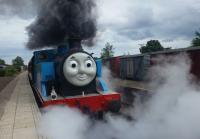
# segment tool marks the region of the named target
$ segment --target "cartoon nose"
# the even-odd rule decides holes
[[[83,67],[81,64],[79,71],[80,73],[84,73],[85,71],[84,65]]]

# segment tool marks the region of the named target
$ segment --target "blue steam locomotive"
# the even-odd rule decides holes
[[[119,93],[111,91],[103,80],[101,70],[102,72],[101,59],[93,59],[92,55],[82,50],[82,47],[78,46],[77,48],[78,43],[72,44],[69,42],[59,46],[57,48],[44,50],[35,51],[29,63],[28,68],[28,76],[36,99],[40,107],[46,107],[52,105],[66,105],[70,107],[75,107],[79,109],[84,112],[97,114],[107,112],[109,111],[114,112],[119,112],[121,105],[121,97]],[[69,47],[73,44],[73,48]]]

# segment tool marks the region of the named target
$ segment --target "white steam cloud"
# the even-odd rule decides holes
[[[119,79],[117,77],[113,77],[113,74],[110,70],[110,69],[109,65],[106,65],[102,67],[102,76],[103,80],[107,83],[109,89],[114,90],[112,91],[116,91],[119,87],[117,83],[119,82]]]
[[[85,131],[88,129],[87,117],[86,116],[81,114],[78,110],[74,109],[71,109],[67,107],[56,107],[52,108],[53,107],[46,109],[46,111],[42,117],[40,121],[39,127],[38,130],[40,135],[44,137],[46,137],[50,139],[82,139],[83,136]]]
[[[136,103],[134,110],[129,110],[135,120],[129,121],[120,116],[116,116],[114,117],[109,114],[106,115],[106,122],[96,122],[91,125],[91,120],[87,119],[85,116],[74,110],[67,108],[60,108],[52,109],[43,115],[39,132],[46,136],[53,139],[115,139],[187,139],[200,139],[200,119],[199,121],[200,113],[200,94],[197,85],[193,83],[193,78],[190,74],[190,60],[185,56],[177,56],[179,57],[165,59],[161,64],[153,68],[154,75],[158,76],[152,81],[154,85],[154,93],[152,97],[144,104]],[[155,84],[157,85],[155,88]]]

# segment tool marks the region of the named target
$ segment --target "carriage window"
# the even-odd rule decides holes
[[[47,55],[44,53],[40,53],[39,58],[39,60],[46,60],[47,59]]]

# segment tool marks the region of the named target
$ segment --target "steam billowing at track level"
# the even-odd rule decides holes
[[[87,45],[89,46],[93,45],[93,40],[96,35],[96,5],[94,0],[44,0],[44,2],[42,2],[40,10],[38,11],[38,15],[35,21],[27,28],[29,36],[29,40],[27,46],[29,49],[33,49],[51,46],[55,46],[66,41],[67,40],[79,40],[83,42]]]
[[[135,109],[129,110],[130,114],[136,119],[133,121],[128,121],[122,117],[113,117],[108,114],[104,117],[106,117],[107,122],[97,122],[90,125],[91,120],[89,120],[79,112],[75,110],[67,109],[62,107],[49,109],[47,111],[40,121],[39,132],[41,135],[46,136],[53,139],[64,139],[68,138],[79,139],[145,139],[199,139],[200,135],[200,108],[199,110],[200,102],[200,94],[198,85],[195,84],[193,78],[190,74],[190,62],[187,57],[181,56],[167,60],[167,62],[162,61],[163,64],[154,67],[152,72],[155,73],[156,77],[152,82],[154,83],[154,89],[155,93],[145,104],[141,104],[139,101],[135,103]]]

